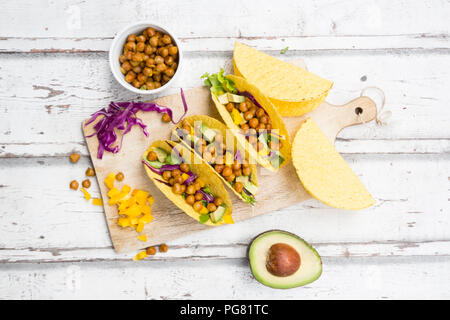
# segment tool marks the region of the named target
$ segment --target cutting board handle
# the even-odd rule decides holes
[[[376,118],[377,113],[377,109],[376,104],[373,100],[366,96],[362,96],[353,100],[342,106],[345,111],[345,115],[344,119],[343,128],[349,126],[368,122]]]
[[[369,122],[375,118],[377,114],[377,110],[376,103],[368,97],[363,96],[355,99],[343,105],[332,105],[328,103],[323,103],[320,107],[315,110],[317,114],[315,118],[318,118],[319,125],[329,138],[331,141],[335,141],[337,134],[344,128],[350,126]]]

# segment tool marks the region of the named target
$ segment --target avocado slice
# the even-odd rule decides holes
[[[160,162],[165,163],[166,161],[167,156],[167,152],[164,149],[160,148],[156,148],[154,151],[156,154],[159,161]]]
[[[164,163],[157,161],[148,161],[148,164],[154,168],[158,168],[157,169],[161,168],[164,164]]]
[[[217,98],[220,103],[225,105],[226,104],[230,101],[228,99],[228,95],[229,94],[225,93],[224,94],[217,96]]]
[[[258,187],[254,184],[250,182],[248,182],[248,183],[244,185],[244,188],[253,195],[257,195],[256,194],[258,190]]]
[[[296,235],[286,231],[280,230],[271,230],[258,235],[253,239],[248,247],[247,253],[251,270],[256,280],[265,285],[273,288],[284,289],[292,288],[308,284],[318,279],[322,272],[322,264],[321,257],[314,248],[301,238]]]
[[[203,122],[200,128],[200,130],[202,134],[208,142],[212,142],[215,136],[216,136],[216,132],[212,129],[208,128]]]
[[[226,208],[223,206],[219,206],[215,211],[210,214],[210,219],[215,223],[220,222],[218,221],[222,218],[226,211]]]
[[[242,175],[237,177],[236,178],[236,182],[238,182],[242,183],[243,186],[247,185],[248,182],[249,184],[249,177],[247,176]]]
[[[284,161],[284,158],[279,151],[273,151],[273,153],[270,159],[270,162],[274,168],[279,168]]]
[[[228,92],[227,94],[227,98],[228,102],[239,103],[241,103],[245,101],[245,97],[240,95],[233,94]]]
[[[182,160],[180,159],[178,155],[174,154],[171,154],[166,158],[166,162],[171,165],[176,165],[181,164]]]

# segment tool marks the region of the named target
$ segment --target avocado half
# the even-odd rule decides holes
[[[248,247],[247,254],[249,261],[251,270],[256,280],[265,285],[273,288],[284,289],[292,288],[302,286],[310,283],[318,279],[322,272],[322,264],[321,257],[314,248],[301,238],[296,235],[286,231],[280,230],[271,230],[260,234],[253,239]]]

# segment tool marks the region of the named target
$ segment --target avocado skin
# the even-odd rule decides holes
[[[247,259],[253,276],[257,281],[266,286],[276,289],[289,289],[294,288],[296,287],[286,288],[280,288],[272,286],[269,286],[269,285],[262,282],[256,278],[250,264],[250,257],[249,255],[250,249],[254,241],[261,236],[262,236],[268,233],[275,232],[280,232],[298,239],[307,245],[317,257],[320,262],[321,270],[319,274],[309,282],[304,284],[305,285],[309,283],[313,282],[320,278],[320,277],[322,273],[322,260],[320,256],[316,250],[306,241],[302,238],[298,236],[297,235],[287,231],[279,229],[272,229],[261,233],[252,238],[247,247],[246,254]]]

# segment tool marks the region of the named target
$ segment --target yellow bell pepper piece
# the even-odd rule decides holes
[[[122,190],[118,195],[114,195],[116,196],[110,198],[108,202],[111,206],[112,205],[119,203],[122,200],[126,200],[125,198],[127,197],[129,192],[130,192],[131,188],[129,186],[125,185],[122,189]]]
[[[83,188],[79,189],[82,191],[86,200],[89,201],[91,198],[91,196],[88,191],[87,191]]]
[[[109,192],[107,194],[109,198],[113,197],[119,194],[120,194],[120,192],[117,188],[113,187],[114,188],[111,188]]]
[[[145,235],[140,235],[139,237],[138,235],[138,240],[145,242],[147,241],[147,236]]]
[[[115,174],[111,172],[105,179],[104,182],[106,186],[110,189],[114,187],[115,175]]]
[[[122,194],[126,194],[128,195],[130,193],[131,189],[131,187],[127,185],[124,185],[122,188],[121,192]]]
[[[207,208],[203,206],[199,213],[202,214],[208,214],[209,212]]]
[[[151,207],[147,205],[142,205],[144,206],[140,206],[141,212],[144,214],[150,214],[151,212]]]
[[[187,175],[189,174],[183,173],[181,177],[182,177],[182,180],[183,182],[191,176]]]
[[[143,222],[139,222],[137,227],[136,230],[138,233],[142,232],[144,228],[144,224]]]
[[[225,223],[230,224],[234,224],[234,222],[232,218],[231,214],[225,214],[223,217],[224,224]]]
[[[140,205],[145,205],[147,201],[147,196],[148,198],[149,194],[150,193],[140,190],[135,194],[136,202]]]
[[[93,205],[95,205],[102,206],[103,204],[103,202],[101,198],[93,198]]]
[[[239,126],[241,124],[245,123],[245,121],[241,114],[240,113],[236,108],[234,108],[231,113],[231,117],[232,117],[234,123]]]
[[[122,217],[118,219],[118,225],[124,228],[130,226],[130,222],[128,218],[124,218]]]
[[[145,258],[146,256],[147,258],[147,254],[146,251],[142,251],[138,253],[133,259],[133,261],[137,261]]]
[[[129,199],[121,201],[118,208],[120,213],[121,212],[124,211],[135,204],[135,202],[134,198],[129,198]]]
[[[150,223],[153,219],[154,218],[150,215],[152,214],[144,214],[140,219],[139,217],[139,222],[148,223]]]
[[[136,204],[134,205],[120,213],[126,215],[130,217],[138,217],[141,213],[140,207]]]
[[[136,217],[130,217],[129,220],[131,225],[134,226],[138,225],[139,221],[140,220]]]

